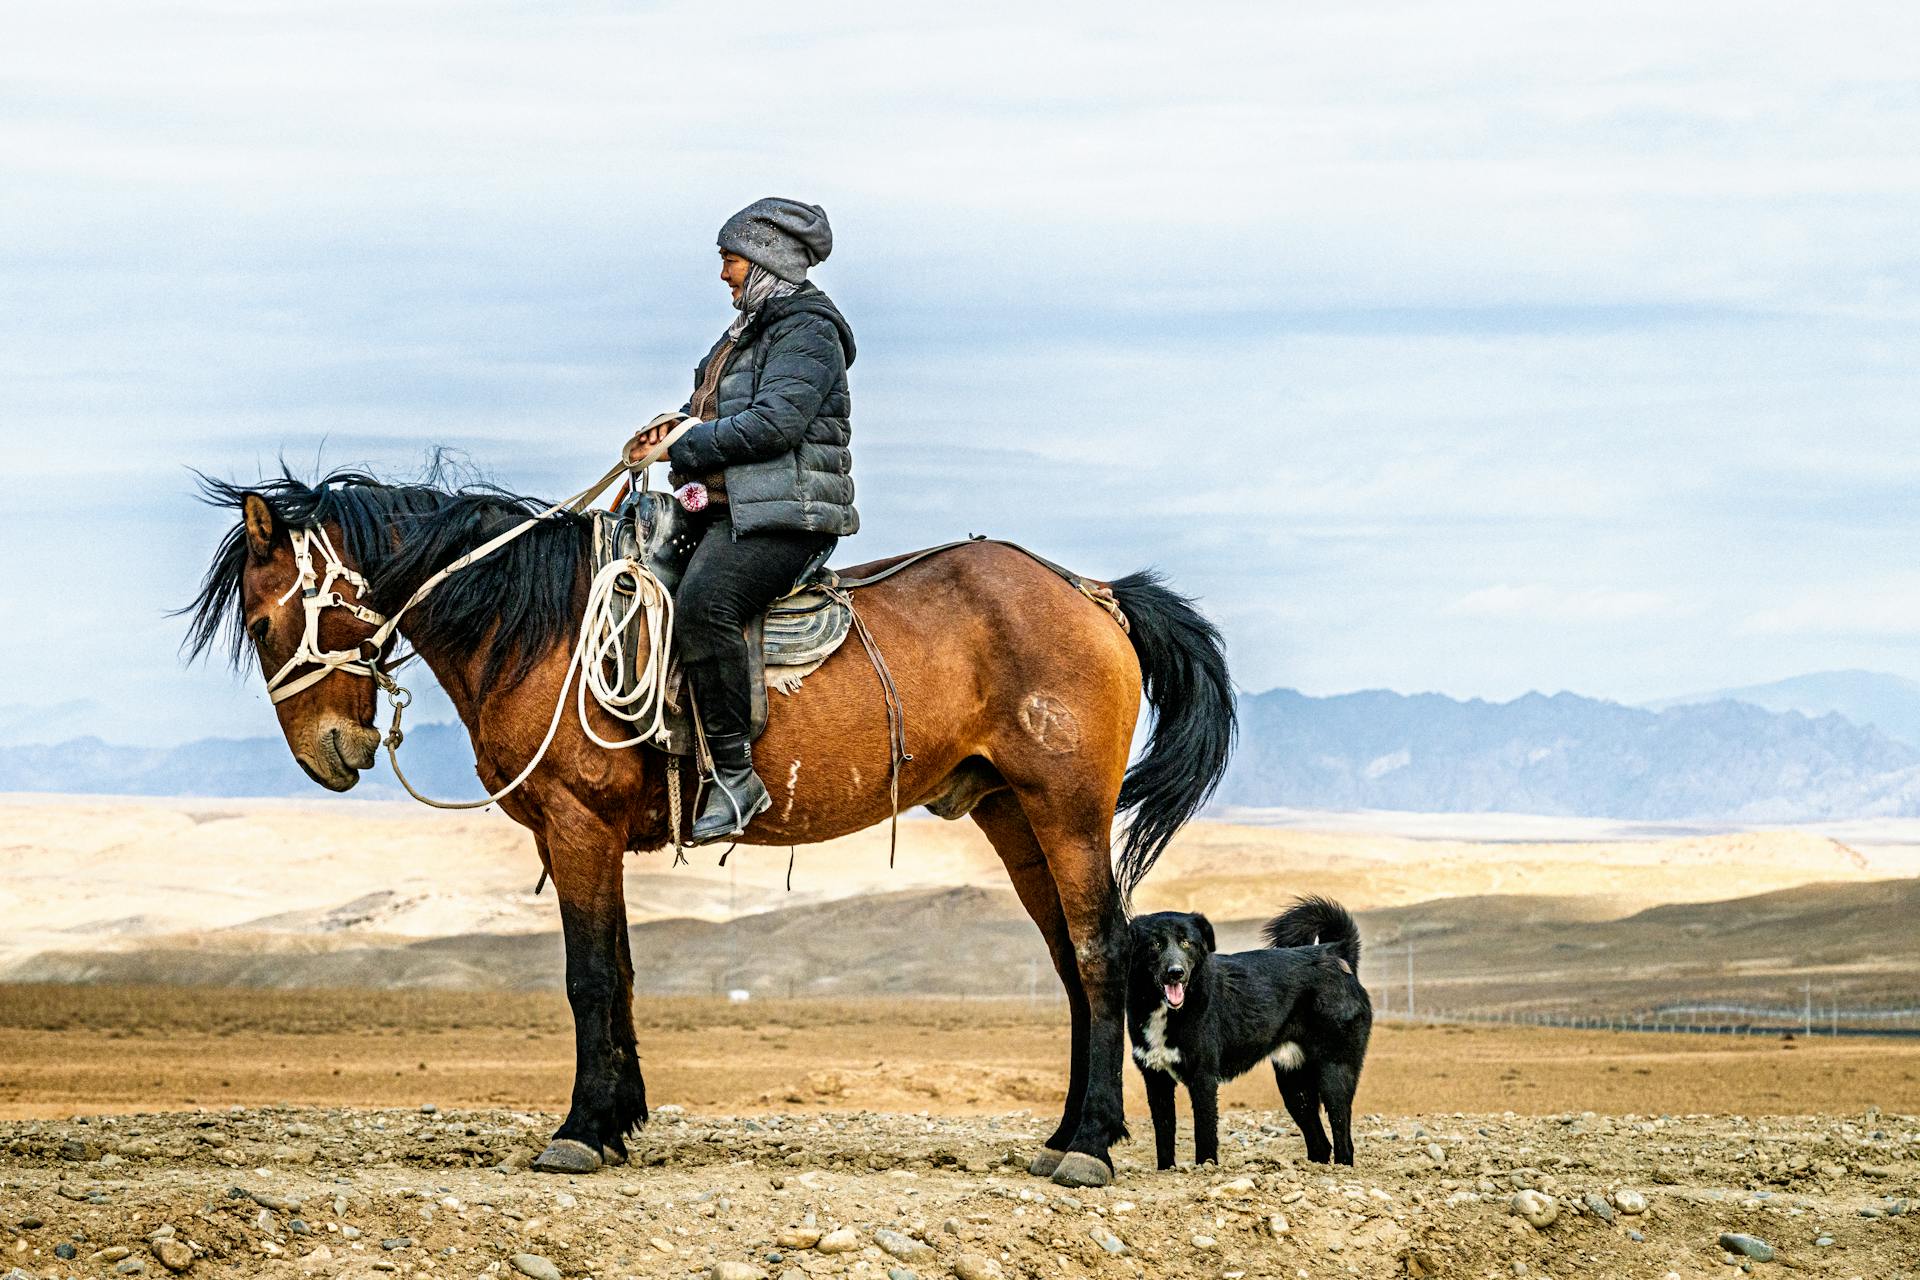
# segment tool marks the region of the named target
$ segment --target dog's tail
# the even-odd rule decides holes
[[[1356,974],[1360,961],[1361,943],[1358,925],[1351,914],[1342,906],[1325,897],[1306,895],[1266,925],[1264,932],[1268,947],[1285,948],[1321,944],[1332,945],[1337,953]]]

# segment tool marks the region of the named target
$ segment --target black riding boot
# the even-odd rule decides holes
[[[741,736],[709,739],[715,770],[701,810],[691,830],[690,843],[696,845],[740,836],[754,817],[772,806],[771,797],[753,767],[750,739]]]

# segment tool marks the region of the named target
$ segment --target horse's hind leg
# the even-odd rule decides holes
[[[585,1173],[625,1157],[625,1137],[646,1119],[644,1091],[635,1050],[631,1014],[630,963],[626,951],[621,842],[591,819],[569,822],[564,835],[549,831],[545,846],[560,907],[566,951],[567,991],[575,1023],[576,1070],[569,1114],[532,1167],[543,1172]]]
[[[1034,1176],[1052,1177],[1074,1136],[1086,1093],[1089,1009],[1067,925],[1046,859],[1018,802],[1011,792],[1003,791],[984,798],[971,814],[1003,860],[1019,899],[1042,934],[1067,996],[1071,1023],[1071,1053],[1068,1089],[1059,1125],[1027,1167]]]
[[[1111,1146],[1126,1137],[1123,1091],[1126,984],[1130,935],[1110,862],[1110,830],[1113,807],[1111,793],[1103,802],[1088,797],[1046,797],[1052,804],[1022,803],[1045,856],[1066,925],[1088,1009],[1085,1092],[1073,1138],[1052,1179],[1061,1185],[1104,1185],[1112,1180]]]

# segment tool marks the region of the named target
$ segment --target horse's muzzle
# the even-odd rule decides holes
[[[346,792],[356,785],[361,773],[373,766],[380,739],[377,731],[362,726],[335,725],[321,731],[316,737],[314,749],[309,754],[296,754],[296,760],[313,781],[333,792]]]

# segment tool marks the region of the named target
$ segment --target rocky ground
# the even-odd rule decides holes
[[[16,1122],[0,1125],[0,1247],[15,1276],[414,1276],[774,1278],[1189,1277],[1691,1277],[1785,1270],[1875,1280],[1920,1273],[1920,1118],[1875,1112],[1821,1118],[1451,1115],[1364,1118],[1356,1170],[1307,1165],[1285,1114],[1242,1111],[1223,1117],[1223,1166],[1155,1173],[1143,1140],[1121,1147],[1116,1186],[1069,1193],[1022,1171],[1046,1126],[1031,1112],[955,1117],[860,1112],[721,1116],[660,1107],[626,1167],[575,1179],[534,1174],[524,1167],[556,1123],[551,1114],[425,1107],[406,1110],[264,1107]]]

